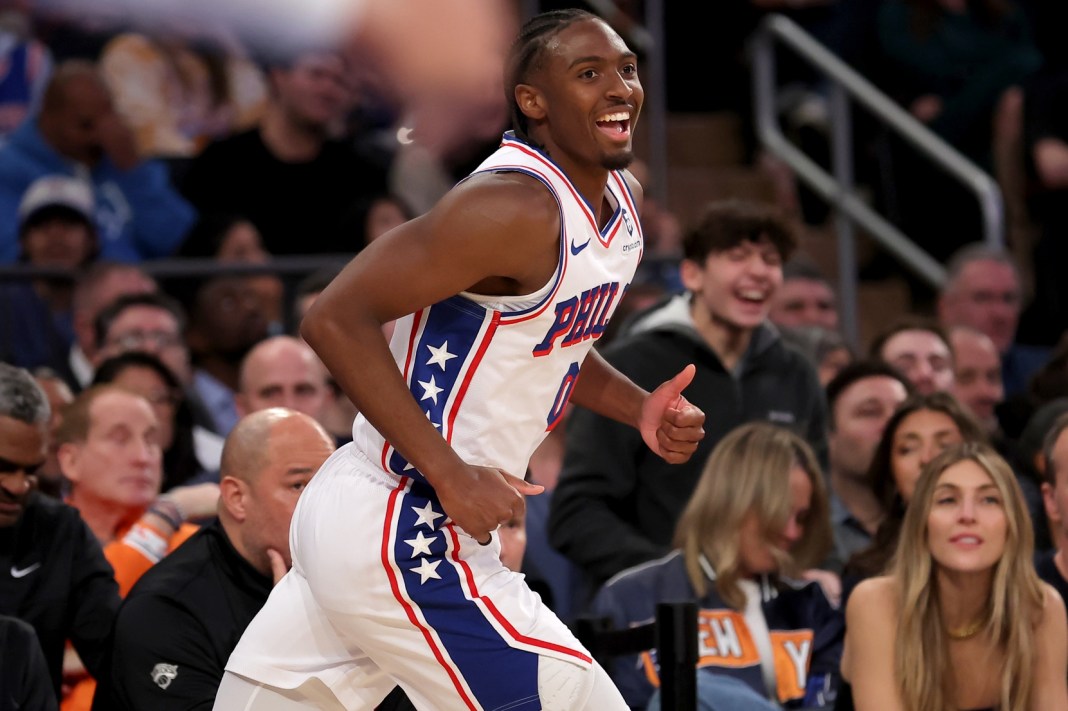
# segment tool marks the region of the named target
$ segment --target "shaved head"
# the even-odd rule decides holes
[[[241,555],[265,575],[272,574],[268,550],[277,553],[288,567],[291,563],[288,539],[290,523],[300,493],[335,449],[333,438],[311,416],[286,408],[276,407],[255,412],[241,419],[226,439],[221,463],[219,519],[232,544]]]

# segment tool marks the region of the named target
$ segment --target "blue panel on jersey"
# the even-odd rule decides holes
[[[459,376],[477,350],[477,340],[483,324],[490,314],[487,310],[462,297],[456,296],[425,309],[425,325],[414,351],[410,367],[410,389],[416,401],[440,433],[447,424],[448,411],[446,406],[460,384]],[[403,456],[394,450],[388,464],[394,473],[425,481],[420,473],[409,465]]]

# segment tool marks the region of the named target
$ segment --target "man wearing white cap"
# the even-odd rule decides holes
[[[76,178],[55,174],[42,177],[33,182],[22,196],[17,209],[19,258],[34,267],[73,271],[92,260],[98,251],[97,231],[93,219],[93,194],[88,184]],[[71,279],[59,278],[10,279],[0,290],[0,359],[28,369],[45,365],[61,371],[74,337],[71,315],[73,284]]]

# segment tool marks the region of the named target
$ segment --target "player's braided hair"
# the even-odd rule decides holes
[[[515,90],[518,85],[525,82],[532,71],[540,68],[549,40],[560,31],[579,21],[599,18],[586,11],[572,8],[551,11],[537,15],[525,23],[510,50],[505,83],[506,98],[512,114],[512,127],[517,137],[529,142],[527,117],[522,112],[515,99]]]

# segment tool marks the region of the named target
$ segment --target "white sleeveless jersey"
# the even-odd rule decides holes
[[[643,251],[642,233],[631,192],[619,171],[610,172],[604,193],[615,211],[603,229],[598,229],[595,213],[558,166],[547,155],[506,133],[500,148],[474,172],[519,172],[539,179],[555,197],[561,214],[560,254],[557,269],[550,281],[533,295],[500,298],[464,292],[399,320],[389,346],[414,397],[429,419],[463,460],[473,465],[494,466],[522,478],[533,450],[560,420],[586,354],[600,336],[631,281]],[[422,476],[381,436],[361,414],[352,425],[355,445],[387,471],[422,480]]]

